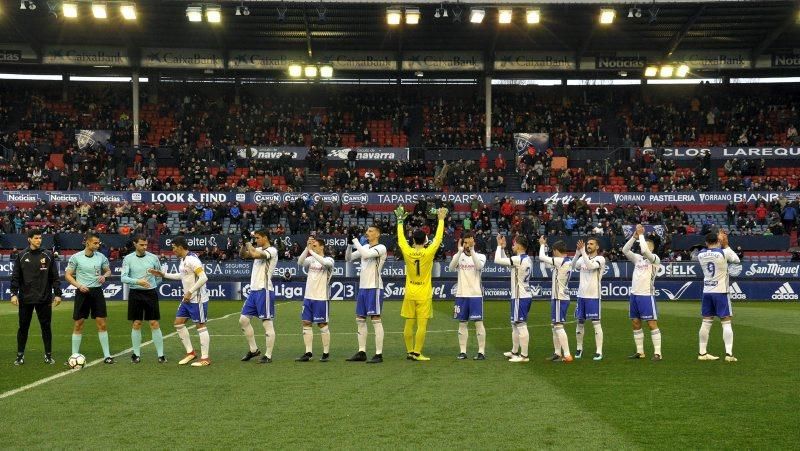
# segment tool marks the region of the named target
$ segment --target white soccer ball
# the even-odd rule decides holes
[[[86,363],[86,359],[84,355],[80,354],[72,354],[68,360],[68,364],[71,369],[79,369],[83,367]]]

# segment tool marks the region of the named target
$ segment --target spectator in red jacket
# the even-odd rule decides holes
[[[482,152],[479,161],[479,165],[480,169],[484,170],[488,169],[489,161],[488,157],[485,152]]]
[[[763,203],[760,203],[756,209],[756,217],[759,224],[764,224],[766,223],[767,213],[768,213],[767,209]]]
[[[498,152],[498,154],[495,160],[494,161],[495,169],[501,171],[505,171],[506,167],[506,162],[504,158],[503,157],[502,153]]]

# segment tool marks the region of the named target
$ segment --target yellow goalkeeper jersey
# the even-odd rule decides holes
[[[441,244],[443,238],[444,226],[444,220],[439,220],[436,232],[433,240],[428,247],[419,249],[410,246],[405,236],[403,223],[397,223],[398,245],[402,252],[406,267],[406,279],[404,299],[411,300],[432,300],[432,271],[435,255]]]

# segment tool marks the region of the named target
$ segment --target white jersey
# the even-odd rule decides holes
[[[637,240],[633,237],[630,238],[623,248],[624,255],[635,265],[632,277],[631,294],[643,296],[655,296],[655,291],[654,284],[661,259],[650,251],[645,239],[644,235],[641,234],[638,241],[642,255],[631,252],[632,245]]]
[[[526,254],[510,257],[506,257],[502,248],[498,246],[495,256],[495,263],[498,264],[511,267],[511,299],[533,298],[530,286],[530,278],[532,270],[532,259]]]
[[[273,291],[273,286],[271,277],[275,270],[278,260],[278,254],[277,249],[273,247],[269,247],[265,249],[257,246],[255,250],[259,255],[265,258],[255,258],[253,261],[250,284],[251,291],[266,289],[268,291]]]
[[[724,248],[708,248],[701,250],[698,254],[698,260],[702,268],[704,275],[704,282],[703,293],[728,293],[729,284],[728,267],[729,263],[740,263],[738,256],[728,247]]]
[[[605,270],[606,263],[605,258],[601,256],[589,257],[584,253],[578,258],[574,259],[573,264],[573,269],[580,272],[580,279],[577,297],[588,299],[601,299],[601,280]]]
[[[540,246],[539,259],[547,267],[552,269],[551,294],[552,300],[560,300],[569,301],[568,282],[570,278],[572,270],[572,258],[568,257],[551,257],[546,255],[544,246]]]
[[[462,252],[456,253],[453,257],[449,266],[450,270],[457,270],[457,282],[456,297],[471,297],[469,298],[483,297],[483,291],[481,281],[481,273],[486,261],[486,255],[473,251],[471,255],[467,255]]]
[[[199,274],[203,272],[204,268],[199,258],[194,253],[190,253],[180,261],[179,270],[184,293],[190,290],[195,284],[199,278]],[[205,284],[195,292],[190,300],[190,303],[206,303],[209,299],[209,294]]]
[[[334,264],[333,258],[321,256],[315,253],[310,253],[307,248],[298,258],[298,265],[306,268],[307,276],[304,298],[310,300],[325,301],[330,300],[330,283],[333,272]]]
[[[387,255],[387,250],[385,246],[381,244],[374,245],[376,246],[365,245],[361,247],[363,250],[357,250],[351,253],[350,260],[353,261],[360,259],[361,267],[359,285],[359,289],[372,289],[376,288],[383,289],[383,284],[381,274]]]

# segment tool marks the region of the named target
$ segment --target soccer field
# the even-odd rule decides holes
[[[54,354],[59,363],[50,367],[41,362],[42,345],[36,319],[32,325],[24,367],[13,367],[17,310],[6,302],[0,308],[0,419],[0,448],[98,448],[111,449],[238,448],[476,448],[480,449],[535,448],[663,448],[796,449],[800,436],[797,425],[797,386],[800,375],[800,303],[737,303],[734,323],[736,364],[696,361],[699,304],[690,302],[660,304],[664,360],[658,363],[625,359],[634,349],[625,302],[604,302],[605,359],[598,363],[586,358],[567,364],[546,362],[552,351],[548,304],[536,301],[531,313],[531,363],[510,365],[501,355],[511,346],[507,301],[486,302],[487,361],[457,361],[456,323],[450,319],[452,303],[436,301],[425,350],[431,362],[406,361],[398,302],[385,303],[385,363],[378,365],[344,362],[356,349],[353,302],[334,302],[331,311],[332,362],[320,363],[321,345],[315,334],[315,360],[308,363],[293,362],[304,351],[300,331],[300,302],[280,302],[277,308],[275,362],[266,366],[238,360],[247,348],[238,326],[239,302],[213,302],[210,307],[211,357],[214,365],[204,368],[179,367],[176,362],[184,352],[174,333],[165,340],[169,364],[157,365],[152,344],[144,345],[141,365],[130,364],[129,353],[119,356],[115,365],[95,364],[74,372],[61,365],[69,353],[72,303],[56,308],[54,318]],[[130,331],[124,302],[111,302],[109,312],[112,353],[130,348]],[[82,351],[91,363],[101,356],[93,323],[86,325]],[[724,356],[719,322],[713,328],[708,352]],[[165,335],[174,331],[170,321],[176,302],[162,303]],[[593,354],[594,344],[591,327],[587,327],[586,354]],[[54,375],[61,376],[19,392],[11,391]],[[470,327],[470,357],[476,352],[474,330]],[[570,345],[574,353],[574,326],[569,324]],[[259,345],[264,346],[259,324],[254,325]],[[371,326],[367,353],[374,352]],[[648,356],[653,352],[648,333],[645,343]]]

